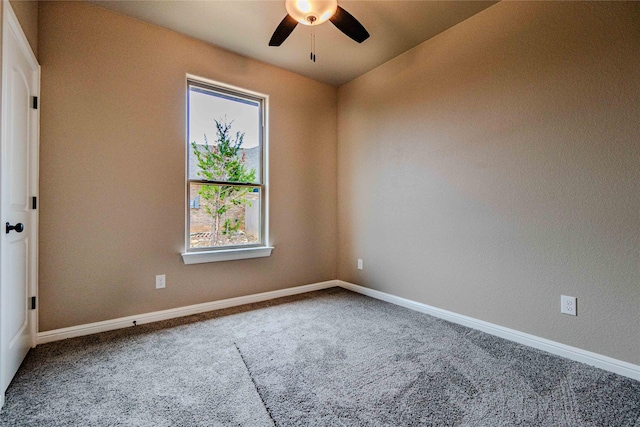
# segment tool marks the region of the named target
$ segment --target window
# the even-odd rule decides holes
[[[182,254],[184,262],[188,264],[269,256],[272,248],[268,246],[267,233],[265,113],[266,97],[219,84],[188,78],[187,83],[187,109],[186,228],[186,252]]]

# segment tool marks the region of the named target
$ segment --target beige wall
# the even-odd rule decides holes
[[[640,363],[640,214],[640,103],[640,3],[501,2],[339,89],[338,109],[339,278],[348,281],[629,362]],[[578,297],[578,318],[559,314],[560,294]],[[364,258],[364,271],[356,270],[356,258]]]
[[[34,0],[10,0],[10,3],[33,51],[37,59],[38,57],[38,47],[37,43],[38,35],[38,1]]]
[[[233,54],[198,41],[80,2],[41,2],[39,13],[39,49],[42,74],[40,185],[40,331],[335,279],[336,263],[337,89],[271,66]],[[186,72],[269,95],[271,242],[276,248],[270,258],[185,266],[179,255],[184,246],[185,200],[185,77]],[[167,289],[155,290],[155,274],[166,274]]]

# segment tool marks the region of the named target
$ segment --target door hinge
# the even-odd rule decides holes
[[[32,108],[34,109],[38,109],[38,98],[37,96],[33,96],[32,99]]]
[[[32,297],[31,298],[31,309],[34,310],[36,309],[36,297],[34,296]]]
[[[32,209],[37,209],[37,198],[38,197],[34,196],[32,198]]]

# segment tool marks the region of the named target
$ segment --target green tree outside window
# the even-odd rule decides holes
[[[217,139],[213,145],[209,144],[205,134],[205,144],[202,151],[194,140],[191,144],[197,160],[198,176],[208,181],[236,183],[251,183],[255,181],[256,169],[246,169],[244,154],[241,150],[244,138],[244,133],[236,132],[232,139],[231,130],[233,121],[229,122],[225,120],[215,120]],[[235,206],[252,205],[246,196],[253,191],[253,187],[219,184],[201,185],[198,193],[201,197],[205,211],[213,218],[210,247],[224,246],[224,237],[238,231],[244,222],[244,216],[228,215]]]

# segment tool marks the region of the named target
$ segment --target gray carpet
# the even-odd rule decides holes
[[[7,400],[0,418],[0,425],[7,426],[196,426],[227,425],[272,425],[268,415],[234,345],[228,341],[216,342],[216,337],[196,333],[197,328],[182,328],[159,329],[150,333],[122,334],[103,334],[41,346],[31,351],[7,392]]]
[[[228,425],[257,426],[343,425],[354,426],[619,426],[640,427],[640,386],[639,382],[363,296],[336,288],[282,299],[38,346],[32,350],[7,392],[7,402],[0,417],[0,426],[205,426]]]

